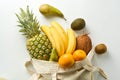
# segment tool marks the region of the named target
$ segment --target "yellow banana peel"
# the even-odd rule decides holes
[[[76,37],[74,31],[71,29],[67,29],[68,42],[68,46],[66,52],[67,53],[68,53],[72,54],[76,47]]]

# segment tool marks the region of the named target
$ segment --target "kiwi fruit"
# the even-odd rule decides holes
[[[106,52],[107,50],[107,48],[105,44],[102,43],[97,45],[96,44],[95,51],[97,54],[102,54]]]
[[[74,30],[80,30],[84,28],[85,26],[85,20],[82,18],[78,18],[74,20],[71,24],[71,28]]]

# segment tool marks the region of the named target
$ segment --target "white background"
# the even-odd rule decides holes
[[[16,26],[17,24],[17,19],[15,15],[15,13],[19,13],[19,8],[21,8],[25,9],[28,4],[29,6],[37,17],[37,18],[40,22],[41,25],[47,24],[48,26],[50,21],[55,20],[59,22],[65,29],[70,27],[71,22],[75,19],[80,17],[85,19],[86,23],[86,27],[90,33],[89,37],[90,36],[92,40],[93,44],[93,46],[100,43],[104,43],[106,44],[108,48],[108,52],[106,54],[102,55],[95,55],[93,60],[94,64],[95,65],[100,67],[106,72],[109,77],[109,80],[119,80],[120,78],[120,73],[119,75],[120,67],[120,19],[120,0],[0,0],[0,77],[4,77],[8,79],[9,80],[27,80],[30,76],[26,70],[24,66],[25,62],[30,59],[26,49],[25,42],[26,44],[26,40],[25,38],[19,31],[20,28]],[[67,22],[62,19],[57,17],[55,18],[47,19],[42,15],[39,12],[39,6],[44,3],[47,3],[56,7],[62,11],[67,19]]]

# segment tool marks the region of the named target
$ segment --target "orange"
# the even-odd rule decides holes
[[[73,54],[64,54],[59,58],[58,63],[60,66],[60,67],[64,68],[71,67],[74,63],[74,59],[72,55]]]
[[[80,50],[75,50],[73,53],[73,57],[75,61],[78,61],[82,60],[86,58],[86,52],[83,50],[78,49]]]

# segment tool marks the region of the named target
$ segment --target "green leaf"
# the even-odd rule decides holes
[[[20,29],[19,32],[26,32],[26,30],[24,29]]]

